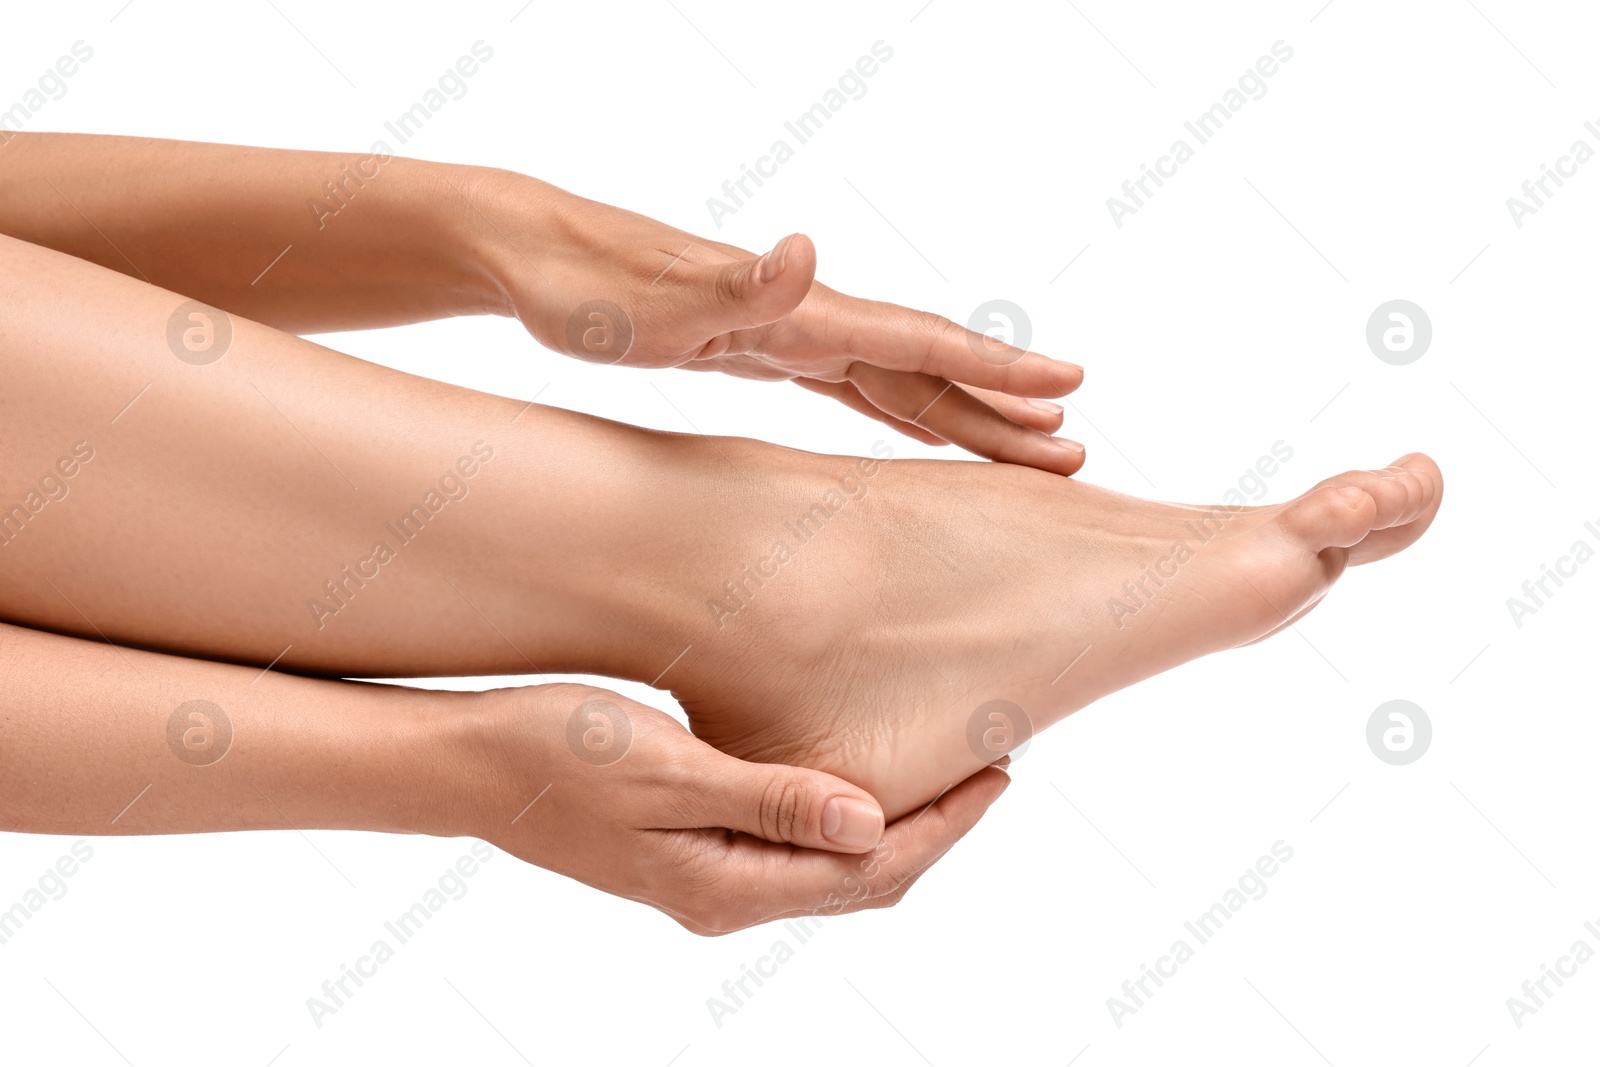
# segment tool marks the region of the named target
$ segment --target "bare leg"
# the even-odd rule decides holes
[[[704,441],[659,435],[398,374],[235,317],[227,353],[213,363],[188,363],[169,348],[167,326],[185,298],[39,247],[0,237],[0,298],[7,307],[0,400],[0,603],[7,618],[33,626],[210,657],[336,674],[399,675],[590,671],[648,679],[676,652],[666,613],[639,592],[662,558],[689,549],[697,530],[662,527],[657,516],[693,510],[715,448]]]
[[[25,310],[5,341],[6,483],[21,486],[79,440],[102,441],[65,498],[31,515],[0,551],[0,602],[15,621],[225,658],[324,672],[381,675],[559,670],[592,672],[671,686],[701,736],[736,756],[829,769],[873,792],[892,819],[992,760],[1008,743],[990,702],[1005,701],[1038,729],[1108,693],[1197,656],[1262,638],[1311,607],[1345,568],[1400,551],[1427,529],[1442,499],[1442,476],[1426,456],[1410,456],[1386,471],[1341,474],[1290,504],[1254,509],[1201,509],[1139,501],[1031,469],[993,464],[862,461],[810,455],[751,442],[660,435],[395,374],[240,320],[225,358],[197,368],[172,357],[162,331],[179,298],[40,249],[0,242],[1,298]]]

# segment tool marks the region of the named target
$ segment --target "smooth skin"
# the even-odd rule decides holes
[[[297,335],[374,327],[471,314],[514,315],[544,346],[592,361],[636,367],[685,367],[765,380],[790,379],[929,444],[954,443],[980,456],[1070,474],[1083,465],[1082,445],[1048,436],[1062,426],[1063,408],[1043,398],[1066,396],[1082,382],[1082,368],[1006,345],[933,314],[843,295],[816,281],[817,251],[807,237],[791,233],[760,257],[511,172],[383,156],[290,151],[111,136],[17,133],[0,143],[6,178],[0,185],[0,233],[61,251]],[[633,337],[625,349],[616,342],[621,323],[579,311],[596,300],[621,308]]]
[[[344,829],[483,838],[521,859],[660,909],[697,934],[718,934],[785,916],[890,906],[978,819],[1008,783],[1003,771],[987,768],[920,814],[884,828],[876,805],[866,792],[818,771],[747,763],[715,751],[660,712],[592,687],[558,684],[462,693],[307,678],[136,650],[0,624],[0,803],[11,830],[70,835],[128,835],[286,829]],[[572,713],[598,700],[629,723],[626,749],[598,757],[567,740]],[[866,814],[849,824],[843,844],[827,836],[827,806],[837,797]]]
[[[1000,774],[984,767],[1004,751],[973,748],[971,717],[993,698],[1015,702],[1038,729],[1108,692],[1198,655],[1264,637],[1312,607],[1346,565],[1380,558],[1413,543],[1437,513],[1443,480],[1427,457],[1407,456],[1389,470],[1342,474],[1288,505],[1231,514],[1129,621],[1104,608],[1208,511],[1134,500],[1056,476],[1077,468],[1041,432],[1001,418],[948,377],[919,381],[930,369],[1022,395],[1076,384],[1076,375],[1022,354],[997,367],[958,329],[941,325],[900,351],[916,313],[818,302],[808,241],[708,265],[691,248],[659,269],[658,224],[569,199],[541,213],[527,178],[389,163],[378,178],[323,225],[359,235],[340,253],[287,273],[277,296],[240,281],[241,245],[263,242],[273,226],[254,228],[254,183],[342,159],[272,153],[232,172],[196,147],[131,141],[134,204],[94,177],[73,192],[44,179],[60,208],[6,186],[3,228],[42,245],[0,238],[0,296],[14,312],[6,324],[0,471],[22,509],[0,497],[0,603],[13,623],[186,654],[323,674],[590,673],[672,687],[700,736],[755,765],[794,763],[833,773],[876,797],[892,821],[943,794],[987,806]],[[538,337],[562,341],[578,296],[626,305],[635,336],[622,361],[665,367],[708,355],[740,374],[787,359],[822,383],[899,374],[877,414],[928,428],[930,412],[968,410],[939,431],[981,453],[1035,465],[865,461],[795,452],[754,442],[659,434],[386,371],[249,320],[247,312],[294,329],[329,329],[511,308]],[[215,362],[182,358],[168,330],[188,298],[137,279],[149,270],[230,310],[231,346]],[[499,185],[507,203],[539,219],[551,250],[529,253],[499,224],[489,225],[501,244],[453,244]],[[836,786],[816,778],[801,820],[745,815],[717,818],[818,844]],[[751,906],[689,921],[708,930],[786,911],[772,867]],[[468,202],[456,226],[439,228],[440,176]],[[96,195],[139,242],[118,241],[88,220]],[[651,713],[616,696],[610,703],[647,741],[657,735]],[[194,167],[215,180],[186,202],[165,192]],[[685,263],[702,270],[658,306],[656,288]],[[685,918],[665,893],[595,877]],[[693,869],[664,863],[650,883],[694,884]],[[40,140],[57,166],[89,139]],[[677,757],[646,743],[632,767]],[[109,245],[123,263],[115,274],[91,263]],[[218,240],[234,207],[236,240]],[[806,285],[784,291],[798,262]]]
[[[483,313],[519,316],[550,347],[570,350],[567,322],[581,300],[624,301],[636,336],[622,360],[578,348],[580,358],[645,366],[689,365],[767,379],[791,378],[931,444],[954,440],[979,450],[1075,471],[1083,450],[1045,435],[1061,425],[1061,408],[1026,395],[1060,395],[1077,386],[1080,370],[971,334],[936,316],[849,298],[814,282],[815,249],[799,235],[760,258],[579,197],[520,175],[396,159],[250,149],[139,139],[6,132],[0,142],[8,178],[0,188],[0,231],[292,330],[336,330]],[[822,775],[795,779],[787,768],[759,768],[744,776],[738,814],[720,811],[715,824],[825,850],[868,852],[861,870],[885,868],[896,836],[869,795]],[[94,281],[51,274],[52,283],[67,285],[31,324],[74,322],[81,337],[103,329],[102,362],[80,364],[81,376],[31,394],[26,372],[10,379],[7,399],[52,409],[98,442],[132,409],[120,400],[113,418],[81,417],[108,393],[126,346],[119,312],[93,307]],[[704,899],[679,899],[698,877],[686,856],[671,865],[653,850],[633,873],[653,884],[657,905],[704,933],[770,916],[794,883],[789,868],[748,872],[733,865],[743,889]],[[97,456],[88,438],[76,438],[18,490],[20,511],[0,533],[7,548],[38,506],[87,483],[74,480]],[[129,510],[102,532],[136,537],[149,506],[190,498],[196,486],[180,477],[119,499]],[[4,431],[10,473],[53,449],[24,418]],[[628,767],[658,772],[688,762],[690,738],[679,738],[630,752]],[[940,804],[975,816],[1003,789],[1003,775],[988,771]],[[902,859],[889,892],[856,877],[845,902],[894,900],[915,880]],[[0,570],[72,603],[49,575],[11,553]],[[236,518],[255,512],[226,472],[209,486]],[[185,423],[181,412],[166,443],[188,451],[219,427]],[[715,776],[674,783],[687,808],[691,785],[702,787],[700,811],[716,810]],[[102,639],[104,633],[73,607],[73,618],[45,623]],[[186,562],[156,568],[176,593],[194,573]],[[664,716],[616,697],[654,737]],[[238,638],[237,601],[206,619]],[[220,428],[248,450],[264,445],[260,435],[236,425]],[[941,853],[972,823],[957,821],[934,842]],[[181,504],[166,513],[171,522],[211,521]],[[118,585],[131,574],[91,568],[90,577]],[[38,774],[49,770],[20,746],[10,751]],[[270,408],[270,379],[245,383]],[[626,895],[628,883],[607,875],[589,880]],[[573,873],[560,852],[534,861]],[[252,465],[281,466],[267,443]],[[23,255],[7,265],[24,273],[38,265]],[[163,637],[133,633],[129,643],[162,644]],[[310,825],[346,825],[323,811]],[[284,255],[258,259],[283,237]],[[916,863],[919,852],[902,842],[898,854]],[[171,606],[172,618],[196,619],[183,605]],[[221,542],[211,541],[201,558],[212,563]],[[17,772],[9,783],[25,789],[31,777]],[[666,244],[678,250],[663,261],[655,249]],[[233,411],[225,402],[216,411],[226,424]],[[746,852],[753,838],[729,839]],[[532,667],[519,652],[515,670]],[[142,531],[165,540],[160,526]]]
[[[1442,499],[1442,475],[1426,456],[1407,456],[1387,470],[1339,474],[1292,503],[1233,512],[1141,501],[1043,471],[1005,464],[865,460],[803,453],[754,441],[656,433],[399,374],[238,318],[225,357],[198,367],[173,355],[165,329],[181,298],[57,252],[0,239],[0,299],[17,310],[8,337],[0,470],[21,487],[80,439],[97,449],[62,500],[49,503],[0,549],[0,604],[20,624],[219,659],[362,677],[488,673],[587,673],[671,687],[700,737],[749,761],[811,765],[864,787],[894,820],[1009,750],[974,750],[966,730],[988,701],[1010,700],[1040,729],[1105,694],[1196,657],[1264,637],[1312,607],[1348,565],[1375,561],[1409,546],[1429,527]],[[414,537],[397,535],[433,491],[439,506]],[[1189,528],[1201,520],[1217,527],[1202,543]],[[1192,540],[1187,559],[1161,562]]]

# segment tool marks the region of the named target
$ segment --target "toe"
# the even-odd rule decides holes
[[[1407,503],[1393,521],[1375,524],[1373,531],[1350,549],[1348,560],[1349,565],[1360,565],[1390,556],[1408,547],[1425,533],[1437,514],[1443,496],[1443,475],[1432,459],[1420,452],[1400,458],[1387,473],[1398,472],[1395,479],[1407,489]]]
[[[1317,553],[1329,548],[1347,548],[1361,542],[1373,528],[1380,507],[1373,496],[1362,488],[1352,485],[1324,484],[1282,507],[1275,519],[1280,530],[1308,552]]]
[[[1416,458],[1409,455],[1386,469],[1349,471],[1321,482],[1319,487],[1355,487],[1370,496],[1375,504],[1372,530],[1386,529],[1412,521],[1420,512],[1429,497],[1429,485],[1423,472],[1404,465]]]
[[[1349,547],[1347,563],[1356,566],[1392,555],[1415,542],[1427,529],[1437,512],[1442,497],[1443,477],[1436,464],[1424,454],[1414,453],[1403,457],[1384,470],[1351,471],[1326,480],[1310,493],[1285,506],[1279,517],[1280,526],[1314,551],[1326,547]],[[1369,525],[1352,537],[1358,516]]]

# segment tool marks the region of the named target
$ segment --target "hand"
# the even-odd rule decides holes
[[[1071,474],[1083,465],[1083,446],[1047,436],[1062,426],[1062,407],[1029,399],[1067,395],[1081,383],[1082,368],[1015,348],[929,313],[843,295],[814,280],[817,250],[805,235],[791,234],[762,256],[692,235],[631,212],[583,199],[520,175],[490,172],[473,190],[459,190],[474,201],[499,234],[484,237],[495,274],[520,320],[542,344],[589,361],[639,367],[684,367],[764,380],[792,380],[929,444],[953,443],[987,458]]]
[[[902,898],[922,872],[967,832],[1010,782],[1002,771],[987,767],[920,812],[884,828],[881,810],[868,793],[826,773],[786,766],[749,763],[724,755],[695,738],[671,717],[614,693],[581,685],[554,684],[485,693],[487,710],[470,726],[481,759],[492,768],[489,803],[477,800],[470,832],[521,858],[611,893],[652,905],[699,935],[722,934],[775,919],[891,906]]]

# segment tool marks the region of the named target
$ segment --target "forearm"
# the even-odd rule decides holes
[[[464,314],[511,312],[491,264],[506,252],[487,243],[505,241],[494,229],[495,198],[514,190],[522,217],[564,194],[532,179],[373,153],[323,153],[111,136],[19,132],[4,145],[6,180],[0,184],[0,233],[65,252],[241,315],[296,333],[383,326]]]
[[[0,624],[0,804],[9,830],[78,835],[181,833],[260,829],[340,829],[457,834],[467,832],[458,783],[472,783],[471,746],[458,742],[460,715],[477,696],[315,679],[133,650]]]

